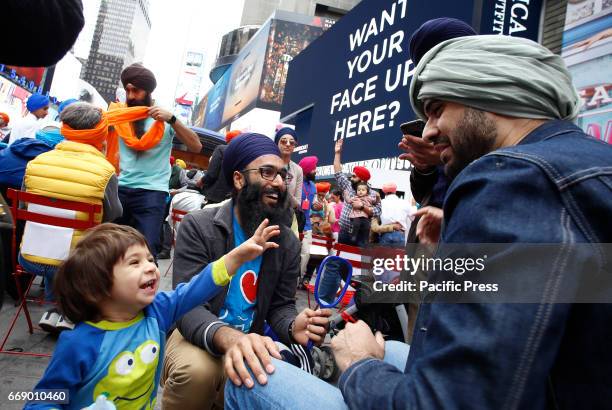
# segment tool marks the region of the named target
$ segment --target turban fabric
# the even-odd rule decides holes
[[[58,107],[58,113],[61,114],[64,109],[71,104],[79,101],[79,100],[72,98],[70,98],[60,103]]]
[[[231,130],[226,133],[225,141],[226,139],[226,144],[229,144],[233,138],[234,138],[241,134],[241,131],[237,130]]]
[[[54,147],[65,139],[61,134],[59,127],[52,126],[36,131],[36,139],[41,141],[45,143],[51,147]]]
[[[318,193],[325,193],[330,191],[331,185],[329,182],[320,182],[315,184],[317,192]]]
[[[40,94],[32,94],[28,99],[26,103],[26,106],[29,112],[33,112],[41,108],[43,108],[49,105],[50,101],[48,97]]]
[[[187,168],[187,166],[184,160],[180,159],[177,159],[175,162],[177,166],[178,166],[183,169],[183,170]]]
[[[391,194],[396,192],[397,190],[397,186],[395,183],[391,182],[389,183],[387,183],[383,184],[382,189],[382,191],[386,194]]]
[[[127,107],[123,104],[117,103],[111,103],[108,111],[102,114],[102,118],[98,124],[92,129],[80,130],[75,130],[65,123],[62,124],[61,133],[66,139],[91,145],[102,151],[104,141],[107,141],[106,154],[106,158],[115,168],[119,173],[119,155],[118,138],[120,137],[129,148],[140,151],[144,151],[153,148],[160,142],[164,135],[165,125],[162,121],[155,121],[149,129],[140,139],[135,136],[130,123],[139,120],[147,118],[149,107],[143,106]],[[113,128],[109,130],[112,125]]]
[[[291,135],[297,142],[297,133],[292,129],[288,127],[283,127],[277,131],[275,135],[274,142],[278,145],[279,142],[281,137],[285,135]]]
[[[275,155],[280,157],[280,151],[277,145],[268,137],[264,135],[256,133],[244,133],[232,139],[225,151],[222,166],[226,180],[230,186],[233,186],[233,175],[234,171],[242,171],[250,163],[261,156],[268,155]]]
[[[448,18],[444,17],[427,21],[416,30],[411,36],[409,46],[410,56],[415,66],[417,66],[422,57],[432,48],[444,41],[455,38],[464,36],[477,35],[476,31],[468,24],[460,20],[453,18]]]
[[[570,75],[561,57],[554,54],[546,48],[530,40],[514,37],[495,35],[481,35],[448,40],[436,46],[425,54],[416,68],[410,88],[410,97],[412,108],[420,118],[426,119],[423,107],[424,101],[428,99],[435,99],[454,102],[480,110],[518,118],[574,120],[578,114],[580,99],[572,83]]]
[[[365,182],[367,182],[371,177],[370,173],[368,169],[362,166],[355,166],[353,169],[353,173],[361,180]]]
[[[8,125],[10,120],[10,118],[8,114],[1,112],[0,113],[0,118],[2,118],[4,125]]]
[[[121,73],[121,81],[124,88],[130,83],[134,86],[150,93],[153,92],[157,85],[155,75],[141,64],[135,63],[124,69]]]
[[[298,165],[302,168],[304,174],[309,174],[315,170],[317,166],[318,160],[319,159],[315,156],[309,156],[305,157],[300,160]]]

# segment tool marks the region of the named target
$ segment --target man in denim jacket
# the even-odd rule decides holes
[[[434,303],[422,305],[405,366],[397,365],[399,342],[384,342],[362,322],[350,324],[331,341],[337,362],[343,372],[337,388],[310,377],[302,376],[287,367],[278,369],[266,386],[255,393],[226,386],[226,406],[252,408],[277,405],[301,408],[434,408],[512,409],[517,408],[608,408],[612,400],[612,304],[555,302],[589,301],[581,292],[588,278],[579,274],[584,265],[593,277],[599,277],[604,298],[596,301],[610,301],[611,256],[603,244],[612,242],[612,146],[588,137],[572,123],[578,113],[579,100],[562,60],[543,47],[528,40],[501,36],[476,36],[443,42],[426,54],[416,69],[410,91],[411,103],[419,116],[427,120],[424,137],[435,144],[452,182],[444,202],[443,223],[438,255],[446,257],[453,243],[504,243],[505,250],[487,256],[500,277],[510,277],[519,288],[524,282],[528,303]],[[514,257],[521,244],[556,244],[557,256],[547,265],[537,258],[529,260]]]

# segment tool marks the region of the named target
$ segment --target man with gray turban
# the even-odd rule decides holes
[[[226,386],[226,408],[289,407],[287,399],[316,408],[399,408],[424,409],[449,407],[482,409],[607,408],[612,398],[612,356],[611,253],[608,245],[612,240],[612,146],[588,136],[571,122],[579,111],[579,99],[561,58],[532,41],[501,36],[474,36],[444,41],[425,54],[416,68],[409,93],[416,113],[427,122],[422,138],[434,144],[449,175],[453,179],[443,205],[443,226],[427,208],[420,210],[427,227],[437,224],[438,237],[429,229],[420,232],[438,243],[436,259],[455,265],[431,270],[425,283],[429,292],[417,318],[412,346],[403,345],[404,357],[400,362],[398,342],[385,342],[378,332],[375,336],[365,322],[350,323],[332,339],[332,349],[342,373],[336,388],[287,368],[277,369],[265,389],[255,386],[256,392]],[[478,263],[478,257],[483,261],[482,269],[459,270],[459,262]]]
[[[305,347],[309,341],[320,344],[324,337],[330,311],[306,309],[298,314],[295,305],[296,282],[300,267],[300,243],[290,228],[280,223],[288,205],[286,185],[287,172],[278,147],[270,137],[254,133],[245,133],[233,138],[225,151],[223,159],[223,173],[232,189],[232,198],[186,215],[178,232],[174,262],[173,286],[188,281],[208,264],[221,258],[251,236],[266,218],[271,225],[279,225],[280,235],[272,239],[279,244],[279,248],[266,250],[262,256],[240,267],[229,286],[206,305],[198,307],[183,317],[168,340],[161,380],[165,387],[162,402],[163,409],[195,410],[211,408],[221,400],[225,378],[229,383],[248,388],[265,383],[275,369],[270,357],[281,358],[278,347],[267,335],[267,325],[284,345],[298,344]],[[304,354],[303,347],[296,347]]]

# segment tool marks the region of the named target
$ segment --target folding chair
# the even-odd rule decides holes
[[[51,354],[6,350],[5,346],[22,311],[27,321],[29,333],[33,334],[34,329],[27,303],[37,301],[28,296],[36,275],[26,272],[17,262],[17,255],[19,251],[17,247],[17,220],[29,221],[41,224],[78,230],[86,230],[98,224],[95,220],[95,214],[100,213],[102,209],[101,205],[97,205],[65,200],[55,199],[21,191],[9,189],[6,195],[12,200],[11,213],[15,222],[12,232],[12,258],[13,274],[19,295],[18,308],[0,345],[0,353],[30,356],[47,357]],[[86,213],[87,219],[74,219],[48,215],[41,212],[18,208],[20,202]],[[24,292],[22,288],[20,278],[30,275]]]
[[[175,248],[177,231],[178,227],[184,216],[189,212],[173,208],[171,212],[171,217],[172,225],[171,223],[172,233],[172,239],[171,250]],[[170,270],[173,265],[174,256],[172,252],[172,257],[165,273],[164,272],[164,277],[166,277]]]

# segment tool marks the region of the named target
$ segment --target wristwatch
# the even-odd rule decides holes
[[[175,115],[171,115],[173,116],[167,121],[168,124],[173,125],[176,121],[177,119]]]

